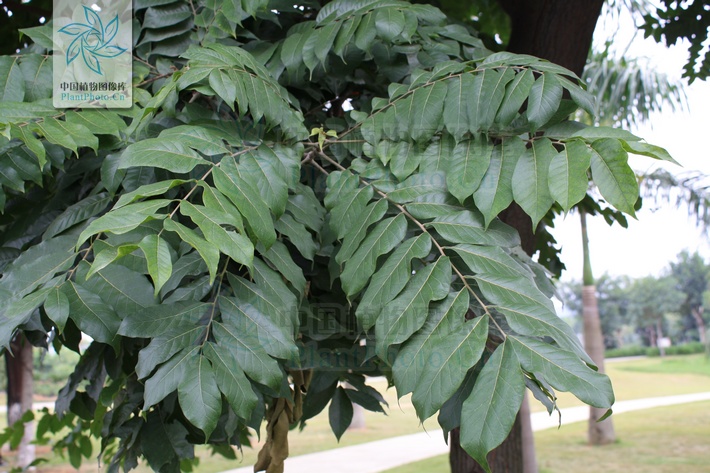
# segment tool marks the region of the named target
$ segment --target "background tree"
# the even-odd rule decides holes
[[[597,291],[592,270],[586,217],[587,213],[583,207],[579,211],[581,225],[583,260],[582,299],[582,311],[584,347],[601,372],[605,371],[604,365],[605,349],[597,299]],[[601,409],[590,407],[588,423],[587,440],[592,445],[603,445],[615,442],[616,438],[612,419],[608,418],[600,422],[606,413]]]
[[[663,0],[657,9],[650,10],[644,17],[645,22],[643,26],[646,37],[653,37],[658,43],[662,42],[669,46],[677,44],[679,40],[685,40],[689,46],[689,57],[684,68],[684,75],[691,83],[696,79],[705,80],[710,74],[710,52],[705,48],[710,32],[710,4],[705,0],[691,0],[682,2]]]
[[[707,330],[704,315],[704,296],[709,287],[708,270],[707,264],[704,260],[697,252],[692,254],[687,251],[684,251],[678,255],[677,261],[671,262],[670,267],[671,273],[677,282],[677,289],[685,294],[685,299],[680,308],[681,314],[690,317],[697,331],[697,337],[703,344],[707,344]]]
[[[289,423],[304,422],[328,406],[332,429],[339,437],[351,421],[351,401],[381,411],[382,397],[365,384],[365,375],[389,375],[400,395],[409,394],[421,420],[436,415],[445,432],[460,427],[461,445],[488,471],[488,452],[501,443],[514,423],[526,385],[553,411],[554,389],[569,390],[599,408],[614,402],[608,378],[597,372],[570,328],[553,313],[549,275],[519,248],[532,253],[531,240],[497,218],[515,200],[517,207],[504,215],[533,229],[554,204],[567,211],[585,196],[589,169],[605,201],[632,215],[639,188],[627,161],[628,152],[667,157],[628,132],[565,121],[578,106],[591,110],[591,101],[571,71],[538,58],[489,51],[481,41],[432,7],[401,2],[340,2],[300,5],[260,2],[191,5],[179,0],[136,5],[135,107],[129,111],[91,110],[57,111],[48,106],[46,56],[33,49],[2,59],[6,75],[0,109],[6,170],[19,179],[2,181],[5,209],[1,240],[8,262],[0,282],[0,294],[6,300],[0,325],[0,342],[5,347],[17,332],[52,334],[54,344],[78,351],[82,331],[93,339],[57,400],[56,415],[39,421],[44,432],[68,424],[73,432],[59,441],[79,463],[90,434],[102,436],[102,453],[110,469],[131,469],[143,455],[154,469],[174,470],[192,458],[192,444],[207,443],[222,454],[247,441],[248,430],[266,420],[266,445],[256,466],[279,471],[286,454]],[[47,47],[47,26],[25,31],[40,47]],[[552,162],[571,169],[561,180],[552,175]],[[496,456],[513,468],[519,456]],[[427,363],[441,354],[446,364]],[[343,367],[332,360],[352,360]]]
[[[587,83],[588,91],[596,97],[595,116],[587,118],[597,124],[630,126],[648,121],[652,112],[660,111],[665,105],[673,108],[683,103],[684,96],[681,84],[670,82],[666,75],[658,72],[646,65],[642,67],[639,59],[615,58],[611,55],[611,45],[607,41],[605,50],[601,52],[593,52],[583,74],[583,80]],[[583,284],[582,293],[585,348],[602,372],[604,371],[604,337],[600,320],[595,282],[593,278],[586,219],[587,211],[582,202],[578,208],[581,223],[583,258]],[[590,406],[590,417],[588,427],[588,442],[593,445],[603,445],[615,442],[615,436],[612,419],[607,419],[602,422],[597,421],[605,413]]]
[[[2,2],[2,8],[0,11],[0,21],[7,26],[0,30],[0,54],[7,55],[16,53],[20,49],[32,43],[27,37],[23,38],[18,34],[18,29],[25,28],[36,27],[51,18],[53,4],[52,0],[31,0],[27,1],[17,0],[7,0]]]
[[[667,332],[667,323],[666,316],[671,313],[677,313],[685,298],[683,293],[677,289],[678,282],[671,276],[658,277],[648,276],[634,281],[630,288],[629,314],[635,318],[637,325],[650,346],[658,347],[662,356],[664,355],[664,347],[658,342]]]
[[[683,251],[678,257],[677,261],[670,263],[666,271],[668,275],[660,277],[652,276],[635,279],[624,277],[611,277],[605,275],[598,279],[597,290],[600,317],[605,335],[605,344],[607,349],[620,348],[629,345],[655,346],[657,326],[656,321],[660,319],[662,323],[661,332],[665,335],[671,335],[674,343],[681,343],[697,340],[699,336],[696,324],[688,311],[688,294],[693,292],[697,282],[707,270],[707,266],[696,264],[703,259]],[[563,283],[560,292],[566,310],[580,321],[582,311],[581,282]],[[646,305],[653,306],[653,303],[645,303],[644,298],[655,290],[660,291],[666,305],[658,312],[642,313]],[[678,266],[687,263],[689,267],[679,270]],[[702,291],[700,297],[707,297],[709,291]],[[674,269],[682,276],[676,280]],[[635,292],[638,288],[643,288],[640,295]],[[697,279],[688,275],[698,275]]]
[[[614,277],[604,274],[596,279],[596,289],[597,301],[605,349],[619,348],[630,342],[628,338],[629,332],[635,332],[627,314],[628,298],[628,290],[631,280],[627,277]],[[582,320],[582,286],[581,282],[574,281],[561,284],[559,292],[566,310],[575,316],[577,320],[576,324],[581,332]]]
[[[707,229],[710,224],[710,195],[708,195],[708,176],[701,173],[692,171],[675,174],[663,169],[657,169],[652,172],[642,176],[641,187],[643,194],[644,201],[656,205],[670,204],[680,209],[685,209],[698,226]]]
[[[687,107],[683,81],[671,79],[666,73],[660,71],[646,58],[638,58],[615,54],[611,43],[607,42],[604,50],[592,52],[582,77],[587,85],[587,90],[596,97],[594,115],[586,118],[598,125],[619,126],[630,129],[649,122],[652,114],[657,112],[681,110]]]

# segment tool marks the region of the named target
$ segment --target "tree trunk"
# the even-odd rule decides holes
[[[604,0],[498,0],[511,19],[512,30],[508,47],[509,51],[522,54],[528,54],[543,58],[567,68],[581,77],[591,47],[593,34]]]
[[[354,403],[352,404],[353,410],[353,415],[352,420],[347,430],[363,430],[366,428],[365,411],[363,407],[358,404]]]
[[[19,420],[26,411],[32,409],[33,397],[33,361],[32,346],[23,335],[18,335],[11,343],[12,356],[8,351],[5,356],[7,380],[7,400],[8,404],[7,415],[8,425],[12,425]],[[35,446],[31,443],[34,438],[34,422],[27,422],[25,426],[25,432],[18,449],[17,465],[24,468],[35,460]]]
[[[707,339],[706,326],[703,317],[704,308],[702,306],[700,307],[691,309],[691,314],[696,324],[697,329],[699,334],[699,339],[702,344],[707,345]]]
[[[530,403],[528,395],[526,391],[519,414],[521,422],[521,436],[522,444],[523,466],[523,473],[538,473],[538,471],[533,433],[532,428]]]
[[[586,217],[586,211],[580,208],[580,216],[582,236],[583,264],[583,287],[582,291],[583,311],[584,341],[585,349],[601,373],[605,373],[604,362],[604,340],[601,328],[595,284],[592,271]],[[590,415],[588,423],[588,443],[592,445],[603,445],[615,442],[615,433],[612,419],[608,418],[601,422],[597,421],[606,413],[606,409],[595,408],[590,406]]]
[[[497,0],[511,18],[512,28],[508,51],[523,54],[529,54],[549,60],[569,69],[581,77],[591,45],[593,34],[604,0]],[[523,465],[523,457],[534,460],[534,448],[531,429],[523,436],[521,429],[524,424],[517,420],[504,443],[489,455],[492,470],[496,473],[505,472],[534,472],[537,468],[535,464]],[[530,255],[534,254],[535,238],[530,218],[515,204],[501,214],[501,219],[516,229],[520,233],[523,249]],[[465,454],[459,444],[458,433],[452,435],[450,441],[450,461],[452,473],[467,473],[480,470],[469,470],[465,469],[470,463],[459,458]],[[523,437],[527,440],[521,449],[520,442]]]
[[[360,405],[356,403],[352,402],[353,414],[351,422],[346,430],[362,430],[366,428],[365,409]],[[350,383],[344,382],[342,387],[353,389],[355,389]]]
[[[599,369],[599,372],[604,373],[604,348],[599,319],[596,295],[596,286],[585,284],[583,288],[583,305],[584,335],[585,349]],[[588,425],[588,443],[592,445],[603,445],[615,442],[615,433],[612,419],[608,418],[601,422],[597,421],[606,413],[606,409],[590,407],[590,415]]]
[[[664,336],[662,329],[662,319],[657,319],[656,324],[656,345],[659,349],[659,353],[661,357],[665,357],[665,348],[662,340]]]
[[[655,325],[651,325],[645,329],[648,335],[649,345],[649,346],[658,348],[658,340],[656,334],[656,330]]]
[[[501,445],[488,454],[488,460],[492,470],[495,473],[522,473],[523,443],[522,439],[521,418],[521,413],[518,413],[510,434]],[[449,461],[452,472],[461,473],[485,473],[482,467],[465,452],[460,446],[459,429],[451,430],[449,444],[450,444]]]

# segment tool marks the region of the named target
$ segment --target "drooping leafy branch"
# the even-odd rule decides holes
[[[570,71],[532,57],[491,53],[466,29],[448,24],[438,9],[404,2],[338,1],[326,4],[283,5],[279,2],[136,2],[141,31],[136,50],[135,106],[127,111],[55,110],[48,105],[49,87],[38,95],[27,95],[30,78],[47,75],[33,53],[3,59],[26,69],[6,69],[0,113],[3,136],[0,180],[5,195],[0,292],[6,300],[0,325],[0,342],[4,347],[20,329],[41,343],[78,350],[82,332],[93,340],[40,432],[83,429],[102,439],[102,450],[111,471],[133,468],[141,456],[157,471],[173,471],[193,457],[192,444],[205,443],[226,456],[266,419],[267,441],[257,465],[275,472],[283,468],[289,424],[304,423],[329,405],[331,426],[339,438],[352,420],[351,402],[382,412],[385,399],[366,383],[366,375],[389,375],[401,396],[409,393],[421,420],[436,414],[446,432],[461,425],[463,446],[487,469],[486,454],[506,438],[526,386],[553,412],[556,390],[571,391],[586,403],[607,409],[614,402],[610,382],[594,368],[568,325],[557,317],[550,299],[553,289],[545,269],[519,250],[519,235],[496,217],[514,201],[537,223],[557,204],[567,211],[585,197],[590,174],[606,201],[632,216],[639,186],[627,162],[628,152],[667,160],[667,153],[622,130],[587,126],[566,119],[578,107],[592,111],[593,102]],[[77,452],[73,433],[58,444]],[[41,41],[41,28],[26,32]]]

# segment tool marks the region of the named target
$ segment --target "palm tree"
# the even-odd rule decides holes
[[[582,78],[587,85],[588,91],[596,97],[595,115],[594,119],[585,119],[597,125],[618,126],[628,129],[648,122],[652,113],[669,108],[673,111],[686,108],[686,98],[682,82],[675,82],[665,74],[655,70],[646,58],[635,58],[615,57],[611,51],[611,44],[607,42],[605,51],[592,52]]]
[[[685,207],[689,216],[694,218],[696,224],[708,231],[710,227],[710,177],[701,173],[692,171],[675,175],[662,168],[642,176],[641,187],[644,199],[658,204],[662,202],[670,203],[678,208]]]
[[[696,225],[701,227],[707,232],[710,227],[710,185],[708,176],[695,172],[688,172],[678,175],[674,175],[667,171],[660,169],[644,176],[641,183],[644,190],[644,198],[652,201],[657,204],[661,202],[670,203],[678,208],[685,207],[688,213],[695,221]],[[703,294],[708,288],[700,267],[704,266],[704,262],[696,260],[685,252],[679,255],[679,261],[671,264],[674,274],[689,283],[684,286],[694,287],[695,291],[688,294],[684,310],[691,315],[698,331],[699,340],[707,346],[710,354],[710,343],[705,316]]]
[[[600,372],[604,373],[604,340],[601,328],[595,282],[592,271],[586,217],[588,212],[581,206],[579,210],[581,224],[583,256],[583,273],[582,304],[584,345],[587,352],[598,367]],[[605,414],[606,410],[590,406],[590,414],[588,424],[588,443],[595,445],[602,445],[612,443],[616,440],[612,418],[599,421]]]
[[[592,53],[582,78],[587,83],[588,91],[596,97],[595,117],[579,117],[587,121],[599,125],[622,126],[626,128],[648,121],[652,112],[659,111],[665,106],[670,106],[673,110],[684,107],[685,99],[682,84],[673,82],[664,74],[653,69],[641,59],[615,58],[610,53],[609,42],[605,51]],[[582,292],[585,348],[593,361],[599,368],[600,372],[604,372],[604,346],[598,307],[595,282],[592,271],[586,218],[588,210],[583,203],[578,206],[581,225],[583,253],[583,287]],[[591,407],[588,428],[588,442],[593,445],[601,445],[613,443],[616,438],[612,419],[608,418],[599,422],[605,413],[603,409]]]

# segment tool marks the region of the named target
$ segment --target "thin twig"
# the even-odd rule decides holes
[[[133,59],[138,61],[148,66],[149,68],[157,71],[157,68],[153,65],[141,58],[135,55],[133,55]]]
[[[324,145],[348,143],[364,143],[367,141],[363,140],[330,140],[328,139],[324,141]],[[307,141],[302,144],[306,146],[319,147],[320,149],[320,144],[316,142],[313,142]]]
[[[178,204],[168,216],[171,220],[179,208],[181,203],[184,201],[186,201],[199,186],[196,181],[195,184],[181,200],[180,198]],[[206,177],[207,177],[211,174],[214,167],[211,167],[198,181],[204,181]],[[215,165],[215,167],[219,165],[219,163]],[[161,232],[162,234],[162,229]]]
[[[174,70],[167,73],[161,74],[145,80],[137,85],[136,87],[140,87],[164,78],[172,76],[178,70]]]
[[[306,155],[306,157],[302,162],[302,164],[308,164],[314,167],[319,171],[325,175],[329,177],[330,173],[316,162],[313,158],[313,150]]]
[[[261,145],[257,145],[255,146],[250,146],[245,148],[230,155],[232,157],[236,157],[246,153],[257,149]]]

